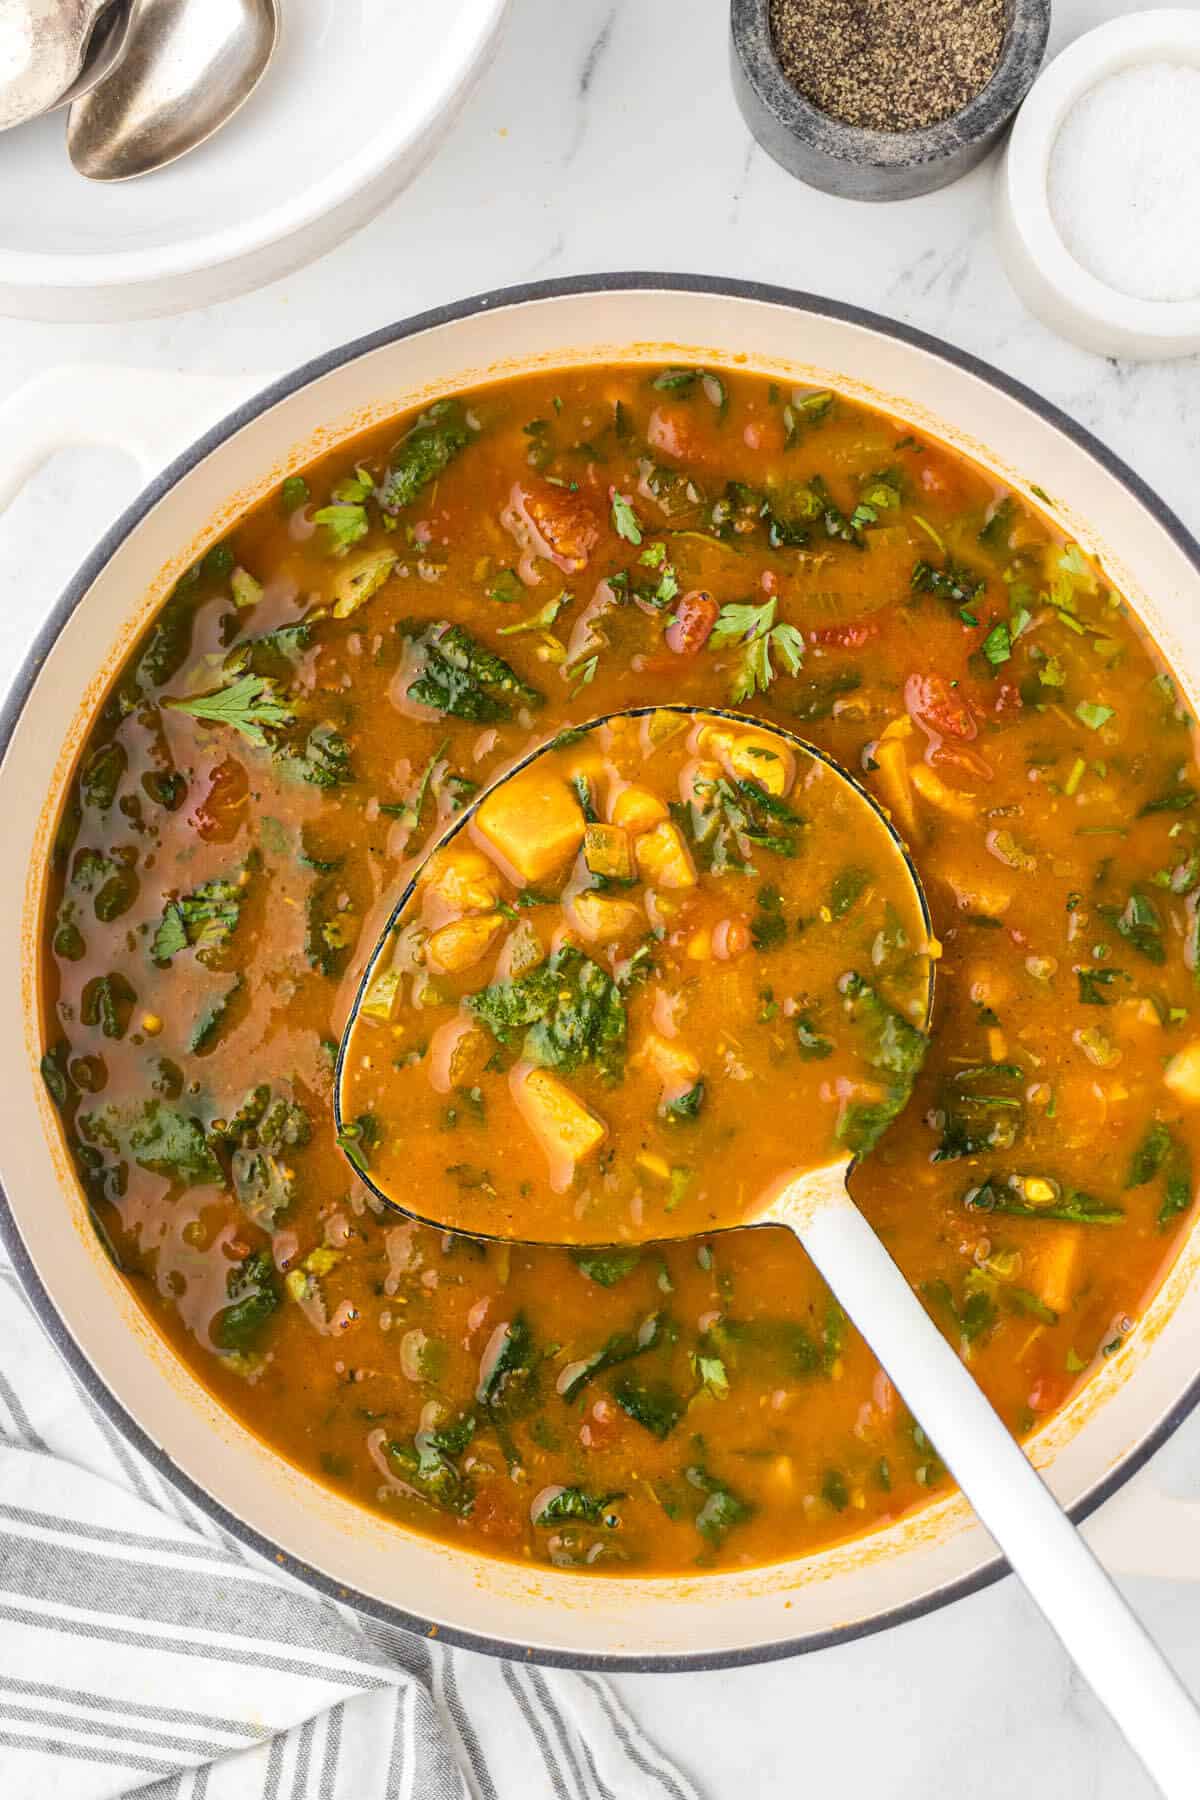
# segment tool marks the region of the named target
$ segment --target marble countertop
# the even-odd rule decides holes
[[[1028,316],[1003,277],[991,236],[991,162],[948,190],[899,205],[868,207],[835,200],[799,185],[758,150],[734,105],[727,72],[726,10],[719,0],[516,0],[496,58],[451,134],[414,184],[366,229],[312,266],[232,304],[129,325],[62,326],[0,319],[0,396],[40,369],[88,359],[238,375],[285,368],[337,343],[425,307],[487,288],[561,274],[636,268],[729,274],[808,289],[888,313],[974,352],[1035,387],[1115,448],[1200,533],[1200,360],[1144,367],[1103,360],[1061,342]],[[1152,1789],[1017,1584],[1010,1579],[952,1608],[866,1641],[754,1670],[621,1680],[640,1717],[716,1799],[782,1800],[803,1788],[911,1800],[953,1791],[962,1800],[1002,1800],[1021,1792],[1061,1800],[1138,1800]],[[79,451],[57,457],[0,521],[0,681],[22,654],[52,596],[137,484],[131,468],[107,452]],[[1194,1688],[1200,1690],[1200,1584],[1139,1581],[1127,1587],[1133,1603]],[[1157,1459],[1154,1477],[1182,1493],[1200,1494],[1200,1416]],[[1114,0],[1056,0],[1051,51],[1098,22],[1131,9]]]

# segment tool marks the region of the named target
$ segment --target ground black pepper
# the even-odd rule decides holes
[[[985,87],[996,69],[1003,42],[1007,10],[1005,0],[770,0],[770,19],[775,48],[786,77],[810,102],[833,117],[853,125],[898,133],[927,126],[952,116]]]

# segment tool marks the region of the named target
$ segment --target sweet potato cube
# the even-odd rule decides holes
[[[635,901],[623,897],[584,892],[575,896],[571,903],[570,911],[573,922],[584,937],[593,942],[611,943],[636,931],[645,931],[647,922],[645,913]]]
[[[606,1137],[606,1126],[557,1075],[543,1069],[532,1069],[520,1084],[519,1105],[524,1119],[555,1168],[565,1163],[576,1165],[595,1152]]]
[[[793,760],[790,752],[785,746],[772,743],[765,735],[745,734],[734,739],[728,750],[729,766],[734,774],[741,779],[753,782],[770,795],[781,798],[788,792],[793,780]]]
[[[362,1016],[381,1022],[390,1022],[398,1000],[401,980],[400,971],[393,967],[385,969],[374,976],[359,1009]]]
[[[905,749],[899,737],[883,737],[877,744],[872,754],[877,767],[882,800],[892,814],[899,830],[908,837],[916,837],[918,828],[912,786]]]
[[[1073,1296],[1081,1239],[1080,1227],[1068,1225],[1041,1240],[1035,1267],[1035,1285],[1039,1297],[1047,1307],[1060,1314],[1066,1310]]]
[[[1172,1057],[1165,1070],[1164,1082],[1176,1098],[1189,1105],[1200,1104],[1200,1040],[1187,1045]]]
[[[459,913],[491,911],[499,897],[501,883],[497,869],[482,852],[470,848],[455,846],[437,851],[429,860],[420,876],[421,884],[429,888],[450,908]]]
[[[974,794],[952,788],[932,769],[924,761],[914,765],[909,772],[911,782],[922,798],[930,805],[954,818],[966,821],[974,821],[978,815],[978,801]]]
[[[633,832],[646,830],[668,817],[668,808],[660,798],[648,789],[631,784],[618,794],[612,807],[612,823]]]
[[[501,785],[481,804],[476,821],[480,832],[523,881],[535,883],[557,872],[578,850],[584,836],[585,822],[581,807],[565,781],[548,780],[539,772],[532,772]]]
[[[584,854],[586,865],[591,873],[620,881],[630,881],[634,874],[632,851],[628,832],[621,827],[602,824],[588,824],[585,829]]]
[[[679,889],[695,885],[697,879],[691,857],[675,824],[667,819],[635,839],[635,851],[639,872],[649,884],[669,889]]]
[[[459,973],[473,966],[484,956],[504,927],[505,922],[502,913],[470,915],[447,924],[432,933],[426,944],[427,963],[436,973]]]
[[[693,1086],[700,1076],[700,1065],[694,1054],[680,1041],[667,1038],[652,1031],[646,1034],[639,1049],[638,1059],[646,1064],[666,1087],[685,1090]]]
[[[389,578],[398,560],[398,553],[393,550],[371,550],[350,558],[341,567],[332,585],[333,617],[340,619],[348,617],[367,601]]]

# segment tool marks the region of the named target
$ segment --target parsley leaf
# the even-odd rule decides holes
[[[294,722],[295,715],[279,697],[276,683],[270,679],[250,674],[215,692],[192,700],[169,698],[162,703],[167,707],[186,713],[201,720],[230,726],[255,747],[264,748],[270,745],[265,730],[286,727]]]
[[[722,606],[709,641],[715,649],[737,642],[741,647],[731,680],[730,697],[735,702],[746,700],[758,692],[766,692],[777,675],[771,655],[776,653],[789,674],[795,675],[802,665],[804,654],[803,637],[799,630],[790,624],[776,623],[777,599],[772,598],[760,605],[749,603],[727,603]]]

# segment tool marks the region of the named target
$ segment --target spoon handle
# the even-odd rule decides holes
[[[1078,1667],[1162,1792],[1173,1800],[1196,1796],[1200,1779],[1200,1713],[1181,1682],[999,1418],[961,1360],[930,1319],[894,1261],[845,1191],[843,1169],[836,1169],[820,1195],[809,1185],[800,1205],[776,1204],[771,1216],[789,1225],[888,1373],[975,1510]]]

